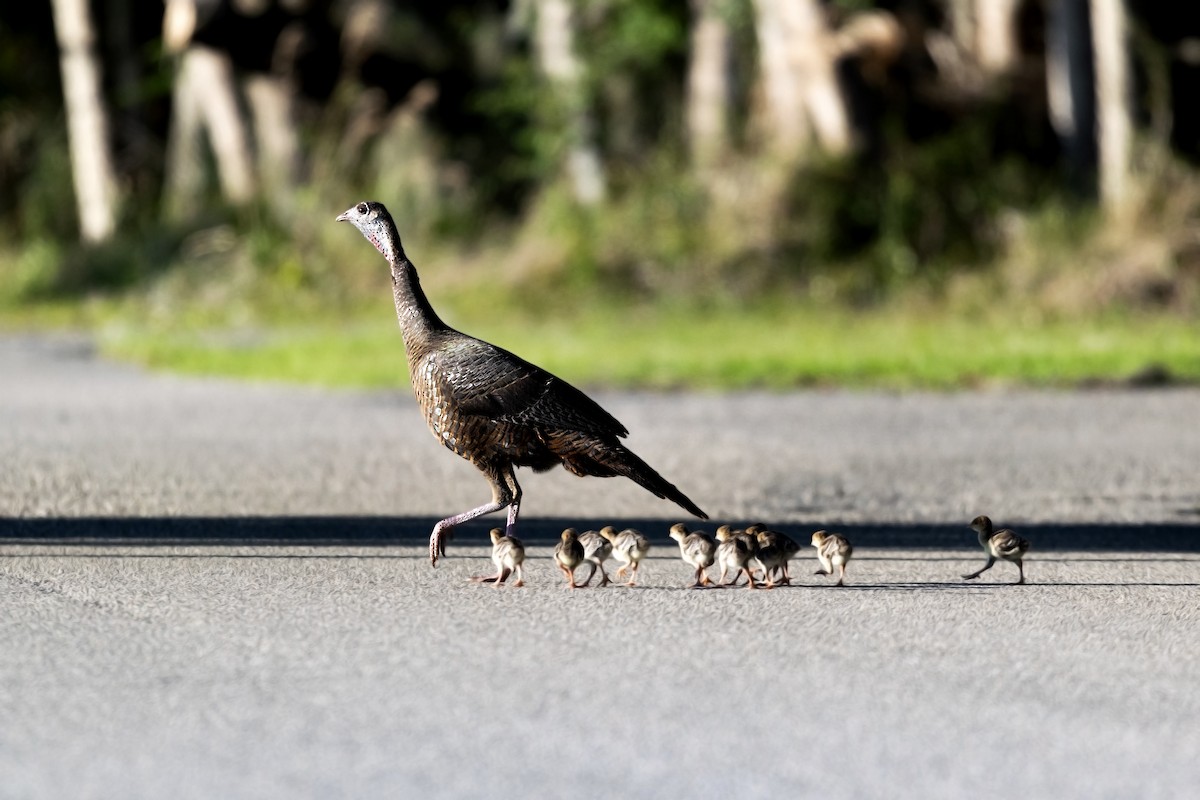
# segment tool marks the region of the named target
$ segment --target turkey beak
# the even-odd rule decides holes
[[[346,211],[336,217],[335,221],[350,221],[349,212],[350,211]]]

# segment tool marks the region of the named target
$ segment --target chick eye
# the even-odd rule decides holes
[[[356,210],[359,214],[364,215],[368,212],[368,207],[365,202],[361,202],[357,205]]]

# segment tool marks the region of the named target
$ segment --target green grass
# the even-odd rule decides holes
[[[648,308],[631,313],[612,307],[568,318],[450,319],[467,331],[505,347],[575,383],[592,386],[667,388],[716,388],[826,386],[947,389],[996,384],[1067,386],[1089,381],[1119,381],[1148,366],[1161,365],[1177,380],[1200,381],[1200,332],[1186,320],[1169,317],[1121,317],[1105,320],[1015,323],[1003,318],[980,322],[885,307],[862,313],[818,309],[652,313]],[[105,353],[155,368],[196,374],[350,387],[403,387],[407,379],[402,344],[394,320],[384,310],[376,320],[244,332],[108,331],[100,337]]]
[[[584,386],[721,389],[817,386],[936,390],[993,385],[1071,386],[1086,382],[1119,382],[1148,367],[1160,367],[1178,381],[1200,382],[1200,347],[1195,284],[1156,239],[1097,234],[1083,244],[1053,230],[1036,230],[989,269],[964,266],[945,282],[914,279],[886,292],[858,292],[863,265],[811,266],[803,277],[769,276],[766,265],[740,267],[677,269],[609,258],[605,274],[579,277],[576,261],[552,236],[465,248],[430,248],[420,264],[432,301],[448,321]],[[225,222],[182,237],[177,253],[155,269],[139,267],[117,285],[96,288],[85,278],[117,271],[116,263],[152,264],[159,245],[133,240],[115,246],[99,267],[83,256],[46,243],[0,250],[0,329],[79,327],[95,333],[106,355],[163,370],[247,379],[352,387],[403,387],[407,371],[388,293],[385,266],[352,231],[334,227],[329,240],[297,243],[246,222],[247,234]],[[1170,278],[1168,300],[1145,301],[1141,287],[1157,287]]]

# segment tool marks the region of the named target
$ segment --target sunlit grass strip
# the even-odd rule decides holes
[[[944,389],[988,384],[1071,385],[1090,380],[1121,380],[1150,365],[1162,365],[1177,379],[1200,381],[1200,333],[1184,319],[1160,318],[1014,324],[1004,321],[978,323],[886,310],[855,314],[838,311],[688,312],[622,314],[615,311],[570,318],[496,319],[464,327],[578,384],[655,388],[714,388],[828,386]],[[158,369],[198,374],[352,387],[403,386],[407,378],[399,332],[391,319],[377,322],[269,330],[259,333],[128,332],[103,336],[104,351]]]

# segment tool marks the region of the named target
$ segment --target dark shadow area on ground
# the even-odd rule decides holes
[[[262,517],[136,517],[24,518],[0,517],[0,544],[116,546],[336,546],[373,547],[426,545],[435,517],[333,516]],[[1019,533],[1032,541],[1034,553],[1058,551],[1200,553],[1200,524],[1046,523],[1016,526]],[[835,520],[825,520],[820,526],[846,534],[860,551],[878,549],[979,550],[974,533],[964,524],[840,524]],[[674,546],[666,533],[673,520],[637,518],[613,519],[574,519],[531,517],[520,520],[519,535],[529,545],[551,545],[565,527],[584,531],[612,524],[618,528],[633,527],[645,533],[655,545]],[[451,553],[455,546],[485,546],[488,542],[488,529],[505,524],[503,513],[458,527],[449,546]],[[807,545],[813,525],[767,523]],[[716,525],[686,521],[690,528],[712,531]]]

